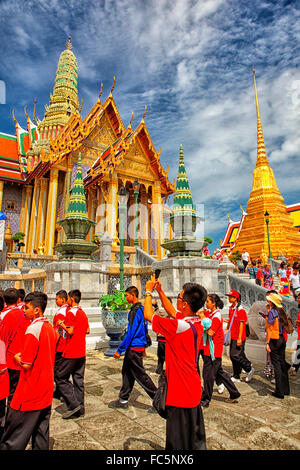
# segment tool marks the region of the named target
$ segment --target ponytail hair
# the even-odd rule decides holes
[[[273,304],[275,309],[277,310],[279,318],[284,329],[287,330],[288,328],[288,321],[287,316],[285,311],[282,307],[280,308]]]
[[[224,307],[224,303],[223,302],[218,295],[213,293],[214,294],[208,294],[208,296],[211,300],[216,306],[218,309],[222,309]]]

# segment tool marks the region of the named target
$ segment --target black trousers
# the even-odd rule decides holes
[[[84,375],[85,369],[86,357],[71,359],[61,358],[56,374],[56,383],[61,394],[66,402],[68,409],[72,410],[78,406],[82,407],[81,408],[81,412],[85,412],[84,405]],[[70,377],[72,377],[72,382],[70,381]]]
[[[242,342],[241,346],[237,346],[237,340],[232,339],[230,345],[230,358],[232,363],[233,369],[233,378],[239,379],[243,368],[247,373],[249,373],[252,367],[251,363],[248,359],[245,354],[245,341]]]
[[[194,408],[186,408],[167,406],[166,433],[166,445],[165,450],[206,450],[206,441],[204,421],[201,407],[200,404]]]
[[[33,411],[21,411],[10,408],[8,410],[5,428],[0,445],[0,450],[24,450],[29,442],[30,438],[32,438],[32,450],[49,450],[49,422],[51,414],[51,406],[44,409]]]
[[[5,398],[1,400],[0,401],[0,442],[4,429],[5,422],[6,406],[6,398]]]
[[[203,362],[204,360],[203,369],[203,377],[204,385],[201,402],[209,403],[213,394],[213,390],[214,380],[219,386],[222,382],[230,394],[230,398],[234,399],[240,396],[238,389],[232,381],[228,373],[223,370],[222,365],[222,358],[218,357],[213,362],[210,356],[203,356]]]
[[[272,364],[274,368],[275,380],[275,393],[281,396],[288,395],[290,392],[289,382],[288,375],[288,370],[286,364],[285,357],[285,353],[286,343],[283,335],[280,335],[279,339],[271,339],[269,343],[271,351],[270,355]]]
[[[62,352],[56,352],[55,355],[54,372],[54,379],[56,387],[55,390],[55,394],[58,399],[58,396],[61,395],[57,382],[57,372],[59,369],[60,363],[63,359],[62,356]]]
[[[248,261],[244,260],[242,262],[244,266],[244,271],[245,273],[248,263]]]
[[[165,360],[165,342],[161,341],[158,338],[157,355],[158,359],[156,372],[160,374],[162,372]]]
[[[157,388],[151,379],[146,372],[143,363],[143,351],[134,351],[130,349],[125,352],[122,370],[122,386],[119,394],[119,398],[123,400],[128,400],[129,397],[134,385],[135,381],[142,386],[151,399],[153,399],[156,392]]]
[[[8,369],[9,379],[9,395],[7,399],[7,406],[8,408],[10,404],[19,381],[20,374],[20,370],[10,369]]]

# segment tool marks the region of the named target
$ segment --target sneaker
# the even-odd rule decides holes
[[[276,384],[276,381],[274,377],[272,380],[271,378],[271,384]]]
[[[222,384],[218,386],[217,389],[218,393],[221,394],[224,392],[225,388],[224,384]]]
[[[227,403],[238,403],[238,398],[240,397],[240,393],[237,397],[232,398],[230,397],[225,400]]]
[[[117,400],[109,403],[108,406],[110,408],[120,408],[127,409],[128,407],[128,401],[121,402],[118,398]]]
[[[232,376],[231,379],[234,383],[236,382],[240,382],[240,379],[238,378],[236,378]]]
[[[251,367],[251,369],[246,378],[245,380],[248,384],[252,379],[255,371],[253,367]]]
[[[62,418],[65,419],[69,419],[73,417],[79,412],[80,412],[81,408],[80,404],[79,406],[78,406],[73,409],[67,411],[63,414]]]

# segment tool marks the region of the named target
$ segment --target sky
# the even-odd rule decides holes
[[[299,158],[300,140],[300,68],[299,63],[300,1],[226,0],[7,0],[0,0],[0,78],[6,89],[6,103],[0,105],[0,132],[15,133],[12,108],[21,126],[26,127],[24,105],[32,117],[34,98],[37,98],[37,118],[42,119],[53,88],[58,59],[71,33],[73,51],[77,58],[79,100],[83,99],[82,116],[86,115],[97,100],[102,81],[103,85],[102,102],[109,95],[115,75],[116,81],[113,96],[126,128],[134,111],[133,129],[140,123],[147,105],[146,124],[157,151],[161,148],[161,163],[165,169],[170,166],[169,177],[172,183],[178,174],[179,146],[183,145],[186,169],[195,205],[204,208],[204,235],[213,238],[212,250],[217,248],[225,233],[228,221],[227,212],[235,222],[241,219],[241,206],[246,210],[256,158],[256,112],[252,69],[255,65],[260,112],[268,158],[275,175],[276,181],[287,205],[300,202]]]

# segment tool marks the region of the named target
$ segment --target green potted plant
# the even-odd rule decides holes
[[[110,347],[103,353],[107,356],[113,356],[121,342],[120,338],[128,322],[128,312],[132,306],[127,302],[125,292],[118,290],[114,290],[112,294],[103,295],[99,300],[99,304],[102,310],[101,317],[102,315],[102,323],[106,331],[106,333],[110,338],[109,345]]]
[[[11,238],[15,243],[15,251],[20,251],[21,247],[24,246],[25,246],[25,244],[22,240],[24,239],[25,235],[26,234],[22,232],[18,232]]]

